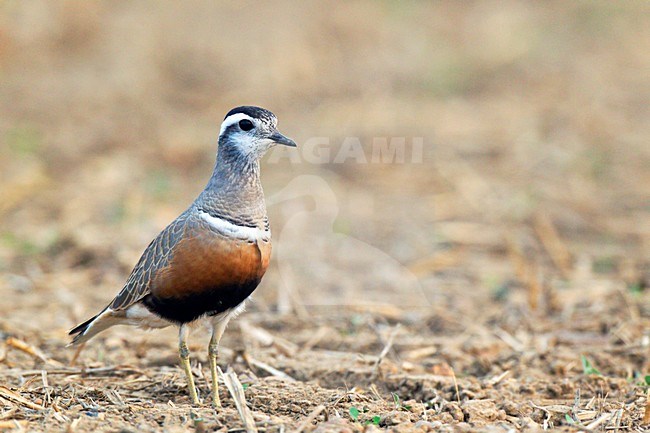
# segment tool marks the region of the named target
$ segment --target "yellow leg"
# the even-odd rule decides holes
[[[189,391],[191,400],[193,405],[198,405],[200,404],[195,386],[190,364],[189,350],[186,343],[188,331],[186,327],[182,325],[180,329],[179,336],[179,351],[180,361],[187,378]]]
[[[214,340],[214,335],[210,342],[209,347],[209,355],[210,367],[212,379],[212,403],[213,407],[218,408],[222,408],[219,396],[218,381],[217,365],[218,349],[218,344]]]
[[[212,336],[208,347],[210,366],[212,381],[212,404],[214,408],[222,408],[219,396],[217,362],[219,342],[225,330],[228,320],[221,320],[213,323],[213,327]]]

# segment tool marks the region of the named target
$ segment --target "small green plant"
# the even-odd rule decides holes
[[[349,414],[353,421],[357,422],[361,421],[359,419],[361,413],[365,413],[368,412],[368,408],[364,408],[360,409],[352,405],[349,409]],[[378,426],[380,422],[381,417],[377,415],[373,415],[369,420],[365,421],[364,425],[374,424]]]
[[[593,272],[597,274],[605,274],[610,273],[615,271],[617,265],[615,257],[605,256],[607,257],[598,257],[593,261],[592,268]]]
[[[190,410],[190,417],[193,422],[195,430],[198,431],[204,431],[205,426],[204,425],[204,420],[200,415],[196,413],[192,410],[191,412]]]
[[[581,360],[583,369],[583,373],[586,375],[590,375],[594,374],[596,375],[603,376],[602,375],[591,363],[586,356],[582,355],[581,356]]]
[[[492,299],[498,302],[503,302],[507,300],[509,296],[511,291],[509,285],[506,283],[497,283],[491,286],[491,295]]]
[[[565,413],[565,420],[566,420],[568,424],[575,424],[575,422],[573,418],[567,413],[566,415]]]
[[[630,377],[626,378],[627,382],[643,388],[646,390],[650,389],[650,375],[644,375],[639,372],[640,371],[635,371],[632,377]]]
[[[628,289],[633,295],[637,296],[642,294],[644,290],[644,287],[641,282],[635,282],[637,283],[630,284],[628,285]]]
[[[27,256],[32,256],[38,254],[42,252],[42,248],[41,248],[30,240],[19,236],[12,232],[4,232],[0,234],[0,244],[3,244],[18,251],[21,254]]]
[[[411,410],[411,406],[402,404],[399,397],[396,393],[392,393],[393,400],[396,408],[400,410],[410,411]]]

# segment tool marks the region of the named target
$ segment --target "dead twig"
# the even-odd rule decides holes
[[[456,395],[457,401],[460,406],[461,402],[457,380],[454,369],[452,368],[451,367],[452,378]]]
[[[250,357],[248,357],[248,363],[253,366],[263,370],[269,373],[274,376],[291,382],[297,381],[292,377],[285,373],[275,368],[268,364]]]
[[[234,372],[230,370],[224,374],[219,367],[217,367],[221,376],[223,379],[226,386],[234,401],[234,402],[247,433],[257,433],[257,429],[252,415],[246,403],[244,392],[242,385]]]
[[[613,415],[613,413],[605,413],[595,420],[586,426],[587,429],[592,430],[599,426],[605,422],[611,419]]]
[[[77,429],[78,426],[81,421],[82,418],[81,417],[74,419],[67,427],[67,433],[74,433]]]
[[[453,267],[462,262],[464,258],[466,249],[465,246],[460,246],[449,251],[437,252],[429,256],[419,259],[407,266],[412,272],[418,276],[424,276],[432,274],[448,268]]]
[[[277,350],[286,356],[293,357],[298,350],[298,346],[292,342],[282,338],[275,336],[263,329],[252,325],[246,321],[242,321],[240,324],[241,331],[252,339],[258,341],[263,346],[269,346],[273,345]]]
[[[650,390],[649,388],[646,394],[646,405],[644,410],[644,414],[641,425],[646,425],[650,424]]]
[[[495,328],[494,334],[503,341],[511,347],[514,351],[519,352],[523,352],[526,346],[518,340],[513,336],[506,331],[498,327]]]
[[[618,432],[621,426],[621,422],[623,413],[623,409],[620,409],[615,411],[613,415],[614,419],[614,425],[613,429],[617,432]]]
[[[15,369],[0,371],[0,376],[38,376],[43,374],[43,370],[48,375],[97,375],[115,373],[129,374],[130,373],[140,373],[141,371],[135,368],[127,366],[117,366],[112,366],[93,368],[58,369],[46,370],[42,369],[34,370],[19,370]]]
[[[307,418],[304,419],[295,431],[295,433],[302,433],[304,429],[308,427],[320,414],[324,409],[325,411],[325,406],[321,405],[319,405],[309,414]]]
[[[8,418],[11,418],[18,410],[18,408],[16,407],[12,407],[12,408],[2,413],[0,413],[0,420],[4,420]]]
[[[374,380],[377,376],[379,372],[379,367],[382,361],[387,355],[392,347],[395,338],[400,328],[398,323],[393,329],[384,347],[381,352],[377,358],[373,367],[373,371],[372,373],[371,380]]]
[[[404,310],[394,305],[390,304],[370,304],[366,305],[350,305],[345,308],[356,312],[376,314],[388,319],[395,320],[401,320],[404,315]]]
[[[28,408],[36,410],[45,410],[46,408],[42,406],[32,402],[23,397],[19,394],[15,392],[4,386],[0,386],[0,395],[8,400]]]
[[[29,344],[24,341],[14,337],[8,337],[5,341],[7,346],[16,349],[42,361],[47,363],[49,360],[39,349],[34,346]]]
[[[7,420],[5,421],[0,421],[0,430],[18,429],[23,430],[26,426],[27,428],[28,422],[25,420]]]
[[[528,303],[531,310],[536,311],[539,305],[540,296],[543,291],[539,270],[536,263],[529,261],[513,236],[506,236],[509,259],[513,264],[518,279],[524,284],[528,291]]]
[[[79,344],[69,363],[68,364],[69,368],[75,366],[76,362],[78,359],[83,349],[85,348],[86,342],[82,342],[84,343]]]
[[[298,351],[302,352],[310,350],[326,337],[330,333],[330,328],[325,326],[321,326],[313,335]]]
[[[510,372],[510,370],[507,370],[502,373],[490,379],[488,382],[491,386],[494,386],[501,382]]]
[[[572,256],[565,244],[558,233],[550,217],[544,213],[539,213],[535,219],[534,226],[536,232],[544,247],[555,265],[560,271],[565,278],[570,279],[572,272]]]

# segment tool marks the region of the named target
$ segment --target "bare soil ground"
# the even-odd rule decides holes
[[[423,161],[374,163],[354,158],[313,163],[300,152],[298,162],[284,154],[267,157],[262,170],[274,235],[274,262],[246,312],[231,325],[223,340],[220,368],[237,373],[256,431],[349,432],[504,431],[646,431],[650,380],[650,109],[650,9],[646,2],[460,2],[263,3],[2,2],[0,11],[0,431],[246,432],[244,420],[225,384],[221,384],[222,411],[208,407],[207,334],[197,329],[191,341],[194,373],[205,407],[191,408],[177,354],[175,329],[150,332],[124,328],[111,329],[88,344],[74,364],[66,330],[98,311],[117,293],[147,242],[192,201],[212,169],[219,121],[230,107],[251,102],[275,110],[282,130],[301,144],[314,137],[326,137],[335,156],[347,137],[358,137],[369,161],[375,137],[424,137]]]

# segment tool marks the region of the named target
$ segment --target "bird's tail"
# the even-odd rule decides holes
[[[114,315],[112,309],[106,308],[101,312],[84,322],[78,325],[68,332],[73,337],[72,341],[68,345],[68,346],[80,344],[87,341],[100,332],[116,324],[118,320]]]

